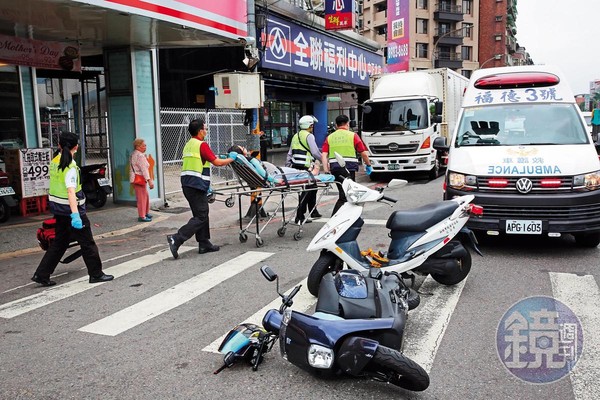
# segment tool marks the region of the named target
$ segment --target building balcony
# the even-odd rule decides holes
[[[440,45],[448,45],[455,46],[463,44],[464,34],[465,30],[446,31],[442,30],[436,29],[434,36],[434,42]]]
[[[441,52],[437,51],[434,55],[434,68],[449,68],[455,70],[462,68],[463,64],[462,57],[460,53],[453,53]]]
[[[438,21],[459,22],[463,21],[464,18],[462,10],[462,6],[458,5],[438,4],[434,12],[434,20]]]

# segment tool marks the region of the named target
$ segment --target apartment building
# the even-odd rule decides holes
[[[388,27],[388,6],[393,4],[397,7],[400,2],[408,1],[408,21],[404,22],[404,34],[409,36],[408,52],[409,56],[408,70],[414,70],[443,67],[448,67],[468,77],[477,68],[532,63],[524,48],[517,45],[516,34],[517,0],[363,0],[359,7],[361,14],[359,28],[362,35],[381,44],[387,57]]]

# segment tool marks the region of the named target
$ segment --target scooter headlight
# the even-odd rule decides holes
[[[348,200],[352,203],[356,203],[360,202],[361,198],[364,197],[367,192],[366,190],[362,190],[357,188],[352,187],[348,189],[347,196]]]
[[[333,363],[334,355],[333,350],[316,344],[311,344],[308,350],[308,359],[309,365],[315,368],[326,369],[330,369]]]

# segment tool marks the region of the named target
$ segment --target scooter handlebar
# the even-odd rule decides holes
[[[384,195],[381,199],[384,200],[394,203],[398,202],[396,201],[398,200]]]

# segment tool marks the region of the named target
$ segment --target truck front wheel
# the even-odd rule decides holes
[[[429,172],[428,176],[429,180],[433,180],[440,176],[440,169],[441,168],[440,163],[440,159],[437,157],[436,157],[434,166]]]

